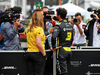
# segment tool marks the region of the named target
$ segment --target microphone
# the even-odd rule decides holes
[[[94,11],[93,8],[89,8],[86,10],[90,12]]]
[[[56,22],[54,20],[52,23],[53,28],[54,27],[56,26]]]

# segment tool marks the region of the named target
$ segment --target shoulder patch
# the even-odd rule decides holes
[[[28,34],[29,30],[29,28],[27,31]]]
[[[60,22],[56,25],[59,25],[63,22]]]
[[[64,20],[64,22],[67,22],[67,20]]]
[[[40,34],[40,33],[41,32],[37,33]]]

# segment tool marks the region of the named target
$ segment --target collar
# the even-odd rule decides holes
[[[59,22],[68,22],[66,21],[68,20],[64,19]]]

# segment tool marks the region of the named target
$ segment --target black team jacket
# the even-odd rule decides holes
[[[93,46],[93,35],[94,23],[97,21],[94,19],[90,20],[88,23],[88,27],[86,31],[84,29],[84,32],[87,37],[88,42],[88,46]],[[100,19],[96,22],[99,22],[100,25]]]

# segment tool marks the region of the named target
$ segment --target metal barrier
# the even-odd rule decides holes
[[[13,50],[15,51],[10,51],[0,50],[0,75],[27,75],[27,68],[26,64],[27,65],[26,60],[25,53],[26,55],[26,50],[21,50],[17,51]],[[53,75],[53,61],[52,63],[53,58],[52,60],[51,57],[53,52],[50,50],[46,50],[47,56],[47,62],[46,60],[47,64],[46,62],[47,67],[46,67],[44,75]],[[48,65],[48,61],[52,62]],[[48,70],[50,67],[51,71]],[[49,73],[50,74],[47,73],[48,71]]]
[[[26,61],[25,58],[25,51],[6,51],[2,50],[4,51],[0,51],[0,75],[27,75]]]
[[[99,60],[100,54],[100,47],[90,47],[80,46],[80,49],[72,49],[72,58],[70,64],[68,68],[69,68],[69,75],[100,75],[100,58]]]
[[[86,47],[84,46],[80,46],[80,49],[84,49],[85,51],[85,49],[92,50],[100,50],[100,47],[96,47],[90,46]]]
[[[68,64],[69,74],[70,75],[100,75],[100,57],[99,59],[100,55],[100,47],[82,47],[81,45],[81,47],[77,49],[77,47],[71,47],[72,51],[72,58],[70,64],[69,66]],[[25,56],[25,52],[27,52],[23,50],[17,51],[2,51],[1,49],[0,54],[0,75],[27,75],[27,69],[25,65],[26,65]],[[53,66],[53,75],[56,75],[56,55],[57,54],[53,53],[53,64],[49,65],[52,66]],[[46,50],[47,53],[52,52],[51,50]],[[23,49],[25,49],[24,47]],[[52,75],[52,73],[50,74]]]

